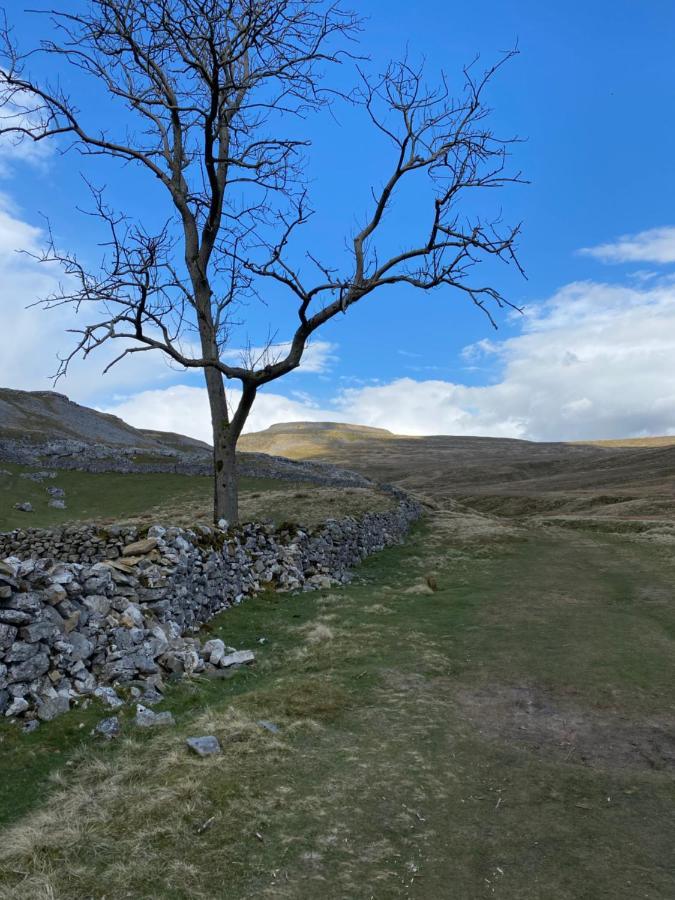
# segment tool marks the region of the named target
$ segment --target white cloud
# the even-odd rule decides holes
[[[179,432],[210,442],[212,434],[206,390],[202,388],[179,385],[168,388],[141,392],[113,405],[106,406],[103,411],[113,413],[138,428]],[[260,391],[244,431],[255,431],[262,430],[277,422],[300,421],[320,421],[333,420],[341,415],[333,409],[323,409],[305,400],[294,400],[279,394]],[[236,406],[242,394],[236,390],[228,390],[228,399],[231,406]]]
[[[668,285],[642,290],[591,283],[576,283],[563,288],[550,301],[535,308],[524,318],[522,335],[500,342],[481,342],[466,352],[474,358],[485,353],[501,362],[502,374],[495,384],[474,387],[446,382],[400,379],[388,385],[344,392],[338,407],[353,420],[411,434],[438,433],[494,435],[546,440],[662,434],[675,430],[675,287]]]
[[[675,226],[667,226],[659,228],[649,229],[633,235],[624,235],[614,242],[605,243],[594,247],[584,248],[579,252],[585,255],[591,256],[607,263],[647,262],[651,263],[666,264],[675,262]]]
[[[76,359],[67,374],[54,388],[53,377],[58,367],[58,356],[67,353],[74,345],[75,336],[67,332],[78,324],[78,319],[68,306],[48,311],[30,305],[57,289],[61,272],[54,266],[40,263],[29,257],[15,252],[17,248],[38,251],[42,238],[41,231],[23,221],[3,203],[0,196],[0,279],[2,286],[0,297],[0,333],[2,337],[2,350],[0,354],[0,386],[26,390],[58,390],[81,402],[92,402],[103,394],[137,389],[139,384],[167,384],[183,375],[170,368],[158,352],[136,354],[102,378],[101,371],[121,348],[108,347],[86,360]]]
[[[9,176],[16,162],[25,163],[43,169],[54,151],[53,139],[37,141],[18,133],[5,133],[0,136],[0,176]],[[41,114],[35,111],[33,99],[25,92],[14,93],[13,102],[4,103],[0,115],[0,123],[3,128],[16,127],[32,128],[38,131],[45,120]]]

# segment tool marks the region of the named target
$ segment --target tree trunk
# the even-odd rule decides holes
[[[214,503],[213,508],[214,524],[225,518],[229,524],[238,524],[239,520],[237,475],[236,470],[236,445],[237,437],[234,433],[230,423],[222,374],[212,367],[206,367],[205,376],[211,416],[213,437],[214,487]]]
[[[236,464],[236,443],[231,432],[230,426],[226,426],[219,442],[214,444],[214,521],[216,525],[220,520],[224,519],[231,525],[239,523],[238,491]]]

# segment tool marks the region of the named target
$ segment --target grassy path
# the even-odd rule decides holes
[[[191,683],[174,689],[165,705],[176,713],[178,728],[142,736],[125,720],[124,737],[106,747],[88,735],[101,710],[77,711],[25,738],[6,726],[0,733],[0,777],[6,786],[21,762],[26,773],[20,792],[5,791],[0,849],[0,896],[10,898],[233,898],[364,898],[500,898],[510,900],[671,898],[675,896],[673,707],[675,610],[672,594],[672,564],[659,549],[572,532],[510,532],[489,520],[441,512],[419,527],[407,545],[366,562],[349,588],[297,596],[263,596],[220,617],[212,630],[239,647],[259,645],[259,664],[229,680]],[[224,756],[201,760],[186,755],[183,738],[198,733],[216,733],[225,747]],[[274,735],[257,724],[263,718],[281,727]]]

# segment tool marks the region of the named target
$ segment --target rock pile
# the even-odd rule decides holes
[[[68,543],[67,529],[57,533],[30,531],[27,545],[14,533],[16,548],[24,550],[0,562],[0,714],[48,720],[66,711],[74,700],[94,693],[104,698],[107,685],[142,681],[146,691],[161,691],[166,674],[188,675],[210,669],[244,665],[254,661],[253,652],[226,647],[220,639],[202,643],[190,634],[221,611],[266,586],[285,591],[326,587],[349,578],[347,570],[371,553],[402,539],[420,510],[412,499],[400,499],[394,510],[327,522],[312,532],[254,524],[228,530],[200,526],[192,530],[154,526],[143,536],[131,527],[102,538],[93,527],[75,529],[76,543]],[[75,545],[81,558],[72,560]],[[36,546],[43,551],[34,559]],[[107,558],[93,561],[99,553]]]

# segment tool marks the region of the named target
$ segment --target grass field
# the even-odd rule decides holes
[[[378,898],[545,900],[667,900],[675,896],[673,707],[675,612],[672,602],[673,562],[670,549],[579,532],[513,528],[488,517],[439,510],[418,527],[406,546],[384,552],[366,562],[347,588],[294,596],[265,594],[217,618],[210,630],[238,648],[255,647],[259,663],[227,680],[195,680],[172,688],[164,705],[176,713],[177,727],[161,733],[139,734],[124,713],[123,736],[110,745],[89,735],[102,709],[78,710],[26,737],[0,725],[1,816],[0,895],[6,899],[153,898],[240,900],[247,898]],[[187,754],[184,738],[205,732],[219,735],[225,753],[203,761]],[[282,729],[273,735],[256,724],[264,718]]]
[[[22,466],[2,464],[0,468],[9,471],[10,475],[0,475],[0,532],[22,527],[51,527],[74,521],[97,521],[104,522],[137,521],[142,523],[165,522],[189,526],[198,522],[210,522],[212,518],[212,480],[208,477],[167,474],[131,474],[113,473],[97,474],[75,471],[58,471],[56,478],[39,483],[20,477],[20,473],[32,471]],[[382,509],[392,504],[387,497],[375,491],[357,488],[335,488],[262,478],[241,478],[240,483],[242,520],[294,521],[313,526],[329,516],[360,515],[368,509]],[[67,510],[49,508],[47,486],[57,486],[65,489]],[[35,511],[26,513],[14,509],[14,504],[29,501]]]

